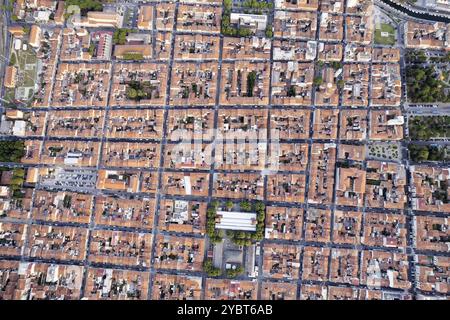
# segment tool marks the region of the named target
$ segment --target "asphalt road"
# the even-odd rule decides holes
[[[4,55],[7,29],[6,24],[6,14],[3,13],[1,14],[0,25],[1,32],[0,37],[0,56],[3,57]],[[3,78],[5,64],[1,58],[0,63],[0,71],[1,73],[0,76],[2,80]],[[6,0],[1,0],[0,4],[3,6]]]
[[[7,47],[7,41],[8,31],[7,31],[9,15],[8,12],[4,11],[1,15],[0,22],[0,76],[0,82],[2,85],[5,72],[6,65]],[[7,0],[0,0],[0,5],[8,5],[9,1]],[[0,95],[3,96],[3,86],[1,86],[0,89]],[[1,110],[2,104],[0,100],[0,112]]]

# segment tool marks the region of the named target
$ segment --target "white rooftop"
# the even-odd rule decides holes
[[[248,231],[256,231],[256,213],[250,212],[236,212],[222,211],[218,211],[217,214],[220,223],[216,223],[216,228],[219,229],[235,230]]]
[[[13,135],[16,136],[25,136],[26,132],[26,127],[27,123],[25,121],[21,120],[18,120],[14,122],[14,125],[12,129],[13,131]]]

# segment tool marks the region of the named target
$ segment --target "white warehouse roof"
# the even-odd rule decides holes
[[[256,213],[242,212],[217,211],[218,223],[216,223],[216,228],[219,229],[237,230],[248,231],[256,231]]]

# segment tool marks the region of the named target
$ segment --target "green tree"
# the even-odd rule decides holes
[[[219,234],[215,233],[210,237],[210,241],[214,244],[220,243],[223,239]]]
[[[429,157],[429,150],[427,146],[422,146],[414,144],[410,144],[408,148],[409,148],[410,156],[412,161],[417,162],[427,161]]]
[[[223,1],[224,5],[225,9],[226,9],[230,10],[232,7],[232,2],[233,4],[232,0],[225,0]]]
[[[313,83],[315,86],[319,86],[322,85],[323,81],[322,77],[321,76],[317,76],[316,78],[315,76]]]
[[[235,238],[240,239],[244,239],[245,237],[245,232],[241,231],[237,231],[235,234]]]
[[[261,212],[257,214],[257,218],[258,222],[264,222],[265,220],[265,216],[264,212]],[[263,226],[264,228],[264,225]]]
[[[264,212],[265,208],[265,206],[264,202],[260,201],[257,201],[254,205],[255,211],[260,212]]]
[[[117,29],[114,31],[113,38],[113,43],[122,45],[126,43],[126,38],[130,31],[130,30],[121,28],[123,29]]]
[[[253,34],[253,33],[250,29],[246,28],[239,28],[238,31],[238,35],[241,37],[247,37]]]
[[[261,241],[264,237],[264,236],[262,231],[258,231],[256,232],[252,235],[252,239],[256,241]]]
[[[245,200],[240,202],[240,209],[247,212],[250,212],[252,208],[250,202],[249,202]]]
[[[338,61],[335,61],[331,62],[331,67],[336,70],[341,69],[342,67],[342,63]]]
[[[136,89],[132,88],[127,88],[126,95],[128,99],[132,99],[133,100],[137,98],[138,97],[138,93]]]
[[[13,171],[13,177],[17,177],[24,178],[25,174],[25,170],[22,168],[15,168]]]
[[[13,52],[10,57],[9,65],[12,66],[16,65],[17,61],[17,57],[15,53]]]
[[[234,278],[240,275],[244,272],[244,270],[242,266],[238,266],[234,269],[230,269],[226,270],[226,276],[229,278]]]
[[[20,186],[23,184],[23,177],[12,177],[11,180],[11,185]]]
[[[296,90],[295,86],[290,86],[287,92],[287,96],[290,97],[295,97],[296,95]]]
[[[265,34],[267,38],[271,38],[273,37],[273,33],[272,26],[271,24],[268,24],[265,31]]]
[[[424,70],[420,69],[415,73],[415,77],[416,81],[420,81],[425,78],[425,76],[426,74]]]
[[[192,90],[197,96],[198,91],[198,87],[196,83],[193,83],[192,86]]]
[[[20,162],[21,158],[25,155],[25,145],[23,141],[0,141],[0,161],[3,162]]]
[[[216,209],[211,207],[210,206],[207,210],[207,217],[210,218],[214,218],[216,214]]]
[[[232,238],[234,238],[235,234],[236,233],[232,230],[227,230],[226,233],[227,237]]]
[[[219,276],[221,275],[221,271],[220,269],[213,266],[213,263],[211,259],[208,259],[204,261],[203,266],[203,271],[207,273],[209,277],[210,276]]]
[[[256,73],[254,70],[247,75],[247,96],[249,97],[253,97],[253,92],[256,81]]]
[[[210,207],[215,209],[216,211],[219,206],[219,201],[215,200],[214,200],[210,202]]]
[[[93,56],[95,52],[95,44],[91,43],[93,44],[90,44],[88,51],[91,56]]]

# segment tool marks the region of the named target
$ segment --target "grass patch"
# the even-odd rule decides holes
[[[37,70],[37,58],[34,52],[30,49],[26,51],[21,50],[17,52],[17,62],[19,70],[23,75],[23,79],[20,85],[26,87],[31,87],[35,85],[35,82]],[[33,68],[27,68],[27,65],[33,65]]]
[[[3,99],[11,103],[14,101],[15,97],[15,89],[13,88],[5,88],[5,90],[4,94]]]
[[[32,97],[34,93],[34,88],[37,80],[37,59],[36,55],[30,47],[28,50],[15,50],[11,53],[10,64],[16,66],[18,70],[17,80],[16,87],[11,89],[7,88],[4,95],[4,99],[11,102],[15,100],[16,90],[20,88],[27,87],[32,87],[33,89],[30,93],[25,99]]]
[[[375,34],[374,38],[375,40],[375,44],[386,45],[394,45],[395,43],[395,31],[394,27],[388,24],[383,23],[378,26],[380,27],[375,29]],[[390,35],[386,36],[382,36],[382,33],[387,33]]]

